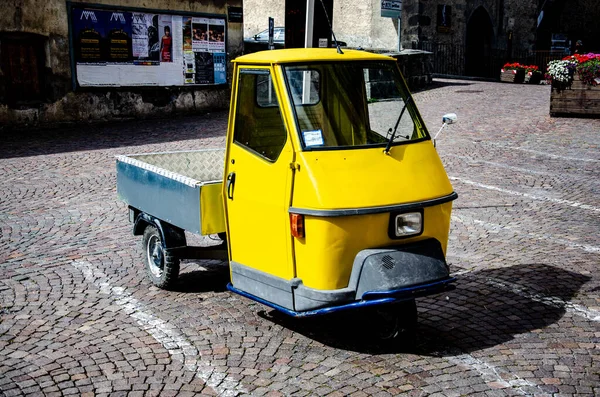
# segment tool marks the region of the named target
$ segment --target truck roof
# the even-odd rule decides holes
[[[267,50],[241,56],[231,61],[237,63],[260,64],[272,64],[306,62],[333,61],[360,61],[364,60],[387,61],[396,61],[391,57],[365,51],[344,49],[343,54],[339,54],[335,48],[295,48],[293,49]]]

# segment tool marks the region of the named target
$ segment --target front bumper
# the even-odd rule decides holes
[[[453,289],[451,283],[456,280],[449,275],[449,269],[445,260],[441,244],[436,239],[428,239],[415,243],[379,249],[369,249],[361,251],[355,258],[349,282],[346,288],[331,290],[318,290],[304,286],[301,279],[286,281],[253,271],[232,262],[232,282],[227,289],[294,316],[310,316],[367,306],[392,303],[430,295]]]
[[[397,290],[372,293],[368,293],[364,295],[362,300],[346,303],[310,310],[302,311],[298,311],[287,308],[245,292],[236,288],[230,283],[226,286],[229,290],[294,317],[310,317],[329,314],[342,311],[359,309],[367,307],[391,304],[430,295],[453,290],[455,287],[452,283],[457,280],[451,277],[450,278],[429,284],[405,288]]]

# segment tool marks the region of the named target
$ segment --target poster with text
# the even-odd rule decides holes
[[[172,56],[173,62],[177,62],[182,64],[183,60],[183,50],[184,42],[183,44],[182,19],[184,19],[180,16],[172,16],[172,28],[171,30],[173,34],[172,51]]]
[[[224,53],[216,52],[212,54],[213,56],[214,80],[214,84],[225,84],[227,81],[226,76],[227,78],[226,61],[226,54]]]
[[[173,17],[169,15],[160,15],[158,19],[158,29],[160,37],[159,58],[160,62],[173,62],[173,31],[174,33],[173,24]]]
[[[184,65],[184,84],[195,84],[195,74],[196,70],[195,66],[196,62],[195,57],[195,53],[192,51],[184,51],[183,55]]]
[[[76,63],[121,62],[131,62],[132,58],[131,43],[131,14],[127,12],[119,12],[74,8],[72,12],[72,22],[74,41],[75,57]]]
[[[194,52],[208,51],[209,47],[208,36],[209,36],[208,27],[209,18],[198,18],[194,17],[192,20],[192,48]]]
[[[158,15],[142,13],[132,13],[132,50],[134,63],[140,65],[157,65],[159,62],[160,49],[158,23]]]
[[[208,48],[210,52],[225,52],[225,19],[209,19],[209,39]]]
[[[182,17],[182,31],[183,47],[183,51],[192,51],[192,17]]]
[[[210,52],[195,52],[195,84],[214,84],[214,77],[213,56]]]

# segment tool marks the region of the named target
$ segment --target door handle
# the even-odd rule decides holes
[[[233,196],[235,180],[235,172],[232,172],[228,174],[227,179],[226,190],[227,188],[227,198],[231,200],[233,200]]]

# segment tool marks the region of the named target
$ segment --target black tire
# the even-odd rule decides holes
[[[154,285],[162,289],[170,289],[176,284],[180,267],[180,263],[179,259],[165,251],[162,239],[160,234],[155,226],[148,225],[144,231],[142,241],[143,259],[148,277]]]
[[[418,314],[415,299],[388,305],[373,309],[372,320],[374,336],[378,339],[385,341],[405,342],[409,342],[415,339],[418,319]]]

